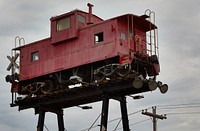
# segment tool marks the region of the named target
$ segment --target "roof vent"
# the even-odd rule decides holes
[[[87,24],[90,25],[88,24],[93,24],[92,11],[92,7],[95,6],[89,3],[87,5],[89,8],[89,13],[88,20]]]

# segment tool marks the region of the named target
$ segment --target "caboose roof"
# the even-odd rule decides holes
[[[134,26],[140,26],[146,31],[151,31],[149,30],[155,29],[157,29],[157,26],[149,21],[147,20],[146,19],[146,18],[142,16],[138,16],[133,14],[125,14],[123,15],[117,16],[103,21],[95,24],[92,24],[88,26],[83,28],[83,29],[94,26],[101,24],[105,22],[111,21],[116,19],[124,21],[128,21],[129,18],[129,23],[133,22],[132,23]],[[151,25],[151,29],[150,28],[150,23]],[[132,20],[133,18],[133,21]]]
[[[126,21],[130,20],[129,21],[130,25],[131,23],[135,26],[141,26],[145,31],[149,31],[153,29],[157,29],[157,26],[144,18],[143,16],[139,16],[132,14],[127,14],[119,16],[112,18],[111,17],[111,21],[113,19],[118,19]],[[150,26],[151,24],[151,28]]]
[[[72,15],[78,12],[86,14],[90,14],[89,13],[78,9],[76,9],[70,12],[66,13],[56,16],[51,17],[50,20],[53,21],[59,19],[60,19],[67,16]],[[103,21],[103,19],[93,14],[92,13],[93,17],[97,17],[99,19]]]
[[[117,19],[124,21],[128,21],[129,19],[129,23],[131,23],[136,26],[140,26],[146,31],[152,30],[153,29],[157,29],[157,26],[152,23],[144,18],[145,17],[135,15],[133,14],[127,14],[123,15],[108,19],[109,20],[104,20],[101,18],[93,14],[93,17],[97,17],[99,19],[103,21],[98,23],[94,24],[96,23],[86,26],[88,27],[84,27],[86,28],[100,24],[104,22],[110,21],[116,19]],[[70,12],[56,16],[50,18],[51,21],[57,20],[67,16],[72,15],[79,12],[82,13],[88,14],[88,13],[77,9],[75,10],[74,10]],[[20,50],[20,49],[29,45],[35,44],[39,42],[44,41],[48,39],[49,39],[51,38],[48,38],[40,40],[30,43],[29,44],[14,48],[13,50]],[[151,24],[151,28],[150,26]]]

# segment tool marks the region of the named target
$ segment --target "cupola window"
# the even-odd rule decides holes
[[[57,21],[57,31],[60,31],[70,28],[70,18],[68,17],[66,18],[64,18]]]

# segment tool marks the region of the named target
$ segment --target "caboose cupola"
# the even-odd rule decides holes
[[[64,41],[75,39],[77,39],[79,30],[93,25],[103,21],[103,20],[95,15],[92,14],[92,9],[93,5],[88,3],[89,10],[90,11],[86,12],[79,10],[75,10],[68,13],[63,14],[58,16],[53,17],[50,19],[51,23],[51,44],[56,44],[61,43]]]
[[[72,11],[74,12],[70,12],[59,16],[53,17],[49,20],[51,20],[51,42],[52,44],[59,43],[63,41],[69,40],[70,39],[77,38],[77,34],[78,28],[76,16],[77,15],[77,11]]]

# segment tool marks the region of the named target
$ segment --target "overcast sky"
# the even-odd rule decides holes
[[[79,9],[84,11],[88,11],[87,6],[87,2],[94,4],[93,13],[98,16],[104,19],[107,19],[118,16],[123,14],[130,13],[138,15],[142,15],[146,9],[150,9],[156,13],[156,21],[159,31],[159,40],[160,56],[161,72],[158,79],[169,85],[169,91],[165,94],[161,94],[159,90],[153,91],[154,92],[143,93],[144,99],[135,101],[128,97],[127,98],[128,113],[130,114],[143,109],[150,109],[147,111],[151,112],[151,106],[158,106],[157,114],[168,114],[166,120],[158,120],[158,130],[167,131],[171,130],[176,131],[187,131],[192,130],[196,131],[200,129],[200,71],[200,7],[200,1],[196,0],[128,0],[124,1],[120,0],[92,0],[56,0],[36,0],[32,1],[24,0],[0,0],[0,16],[1,20],[0,25],[0,95],[0,130],[5,131],[35,131],[36,129],[38,116],[34,114],[34,109],[18,112],[18,109],[9,107],[9,103],[11,102],[10,84],[5,82],[4,77],[11,72],[5,71],[10,61],[5,57],[10,54],[12,48],[14,48],[14,40],[16,36],[23,37],[27,43],[28,43],[49,37],[50,31],[50,17],[68,12],[75,9]],[[101,112],[101,102],[89,104],[93,106],[93,110],[84,111],[76,107],[69,108],[64,110],[65,128],[69,131],[80,131],[83,129],[89,128]],[[143,116],[140,112],[129,116],[130,129],[136,131],[148,131],[152,130],[152,121],[147,116]],[[121,117],[119,102],[111,100],[109,110],[109,120]],[[57,131],[57,122],[56,115],[47,112],[45,124],[50,131]],[[119,120],[108,123],[108,131],[114,130]],[[182,105],[183,108],[177,106],[169,109],[168,106],[164,107],[161,105]],[[98,126],[90,131],[95,131],[100,130]],[[119,127],[119,131],[122,131],[122,126],[120,123]],[[100,124],[100,120],[98,120],[96,125]],[[195,108],[193,103],[197,103]],[[184,114],[175,114],[177,113],[186,113]]]

